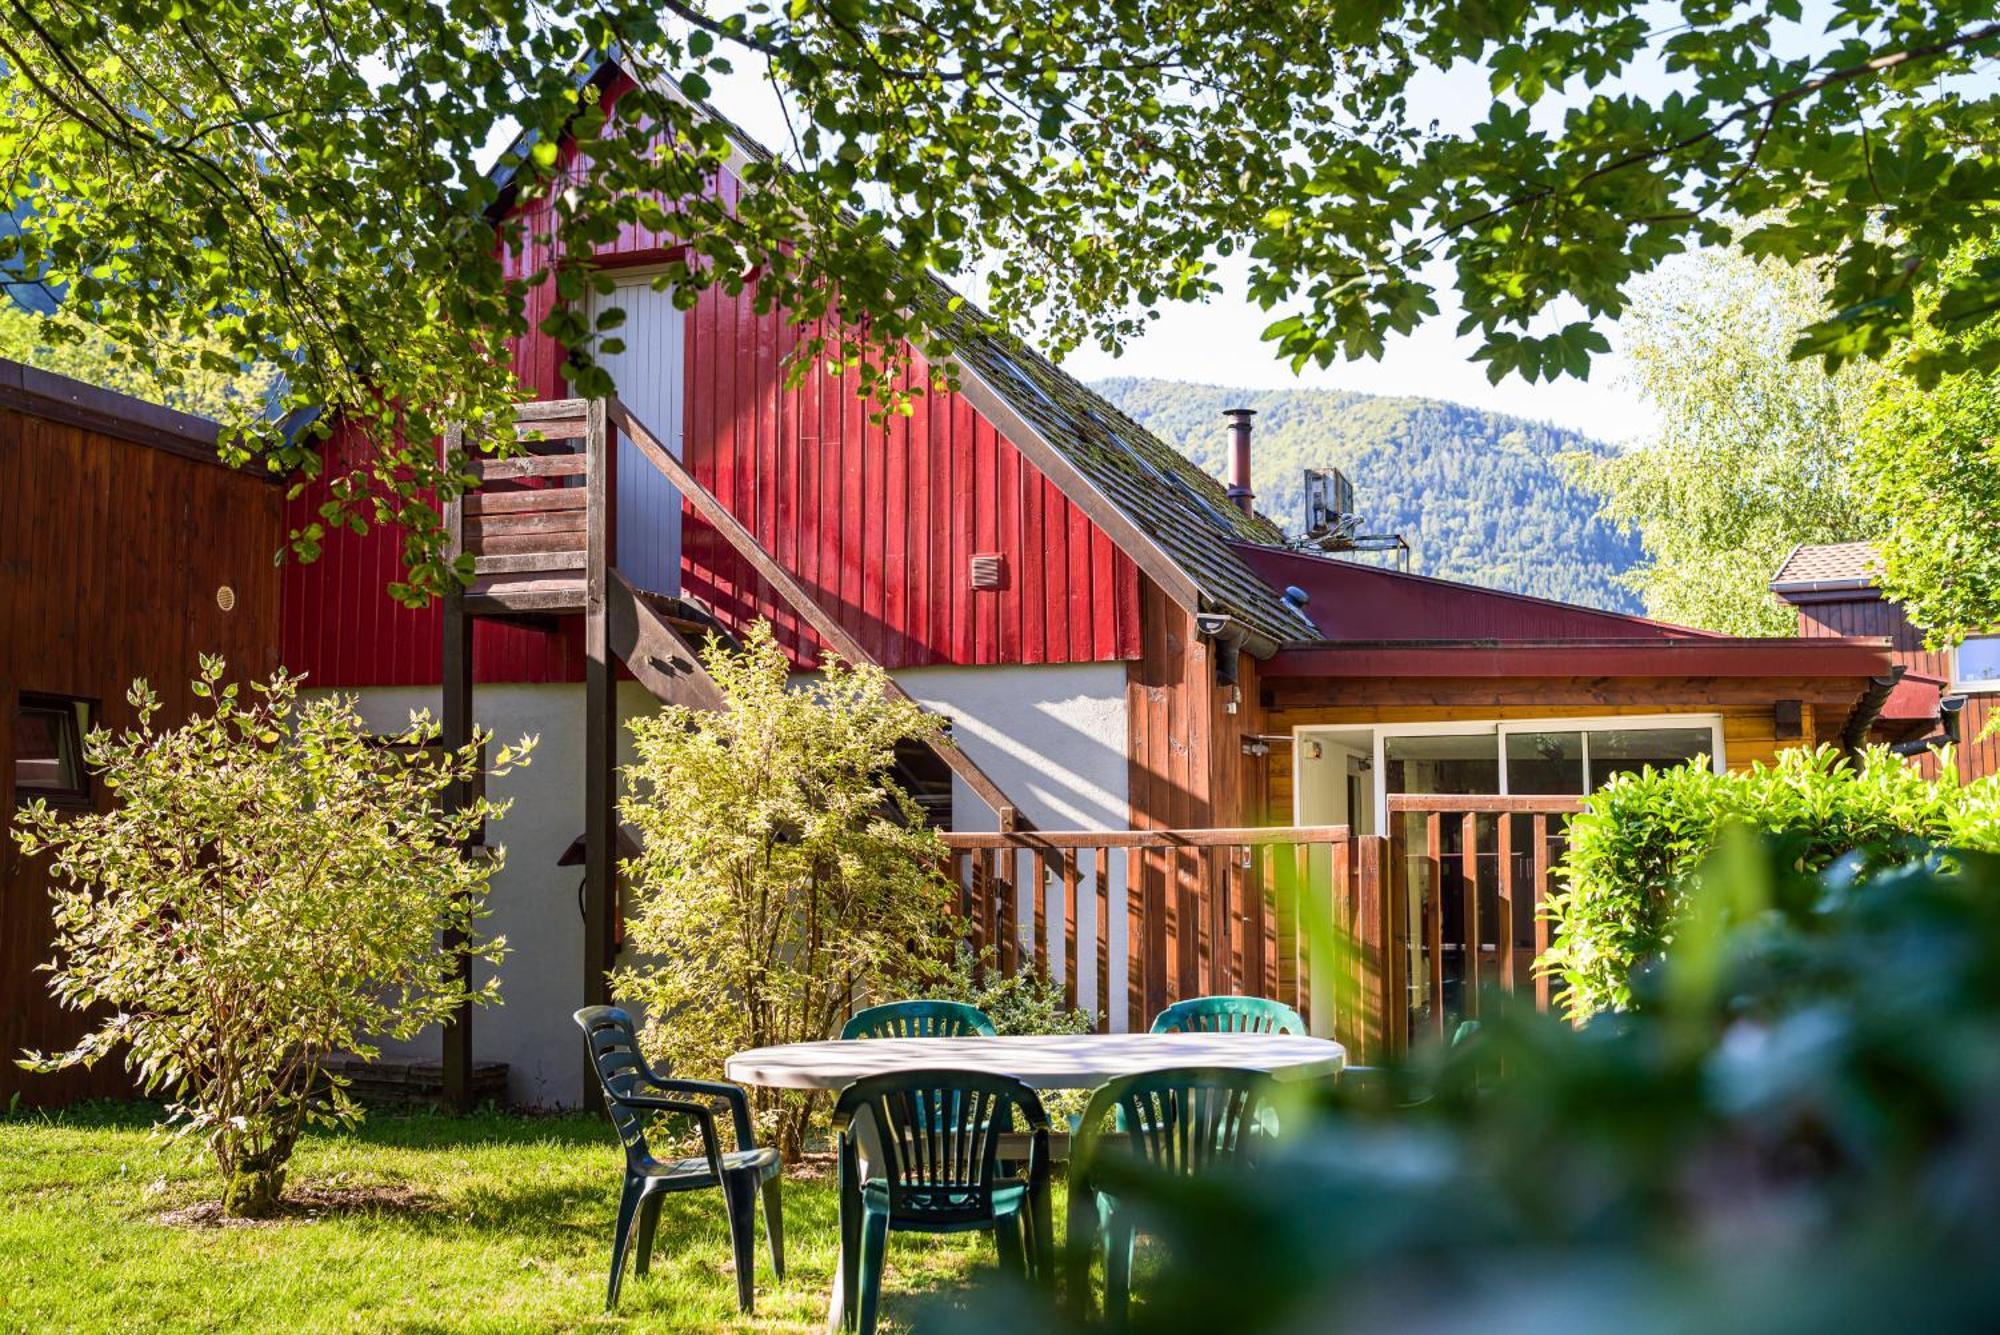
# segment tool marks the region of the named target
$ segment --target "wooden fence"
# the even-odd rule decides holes
[[[1393,1009],[1390,1047],[1406,1047],[1412,1026],[1442,1037],[1454,1021],[1478,1017],[1482,994],[1492,987],[1531,994],[1544,1010],[1554,1001],[1551,980],[1534,972],[1534,961],[1548,949],[1548,923],[1542,912],[1564,850],[1568,816],[1581,809],[1583,799],[1575,796],[1391,795],[1388,800],[1393,883],[1390,938],[1404,1006]]]
[[[1344,826],[1138,831],[946,833],[968,939],[1010,972],[1031,966],[1062,982],[1069,1003],[1091,1002],[1104,1029],[1120,1007],[1127,1029],[1142,1030],[1163,1007],[1187,997],[1228,992],[1272,997],[1291,1004],[1366,1061],[1405,1049],[1414,1031],[1442,1034],[1453,1019],[1477,1017],[1480,990],[1492,984],[1533,993],[1539,1005],[1551,1004],[1549,985],[1531,967],[1548,942],[1540,915],[1576,797],[1392,796],[1387,836],[1355,836]]]

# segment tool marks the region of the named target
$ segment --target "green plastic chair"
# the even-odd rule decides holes
[[[978,1007],[962,1002],[917,999],[892,1002],[867,1008],[855,1013],[842,1027],[841,1040],[920,1037],[995,1036],[996,1030],[991,1020]]]
[[[1170,1006],[1157,1015],[1151,1027],[1152,1033],[1179,1033],[1184,1032],[1306,1035],[1309,1028],[1295,1009],[1281,1002],[1264,998],[1244,996],[1206,996],[1181,1001]]]
[[[1016,1273],[1047,1280],[1046,1258],[1054,1256],[1049,1184],[1049,1120],[1035,1090],[1011,1076],[933,1068],[866,1077],[843,1090],[831,1119],[838,1146],[841,1285],[839,1319],[865,1335],[875,1330],[888,1233],[895,1231],[939,1233],[992,1230],[1002,1264]],[[1001,1135],[1017,1113],[1031,1132],[1025,1175],[1002,1175],[997,1154]],[[857,1140],[863,1115],[870,1119],[881,1156],[864,1181]]]
[[[1109,1326],[1122,1329],[1129,1315],[1132,1256],[1137,1229],[1129,1210],[1099,1184],[1099,1166],[1113,1155],[1134,1156],[1156,1172],[1178,1176],[1254,1168],[1260,1150],[1277,1132],[1271,1099],[1272,1077],[1262,1072],[1223,1067],[1182,1067],[1143,1073],[1110,1082],[1095,1091],[1077,1129],[1069,1167],[1068,1292],[1078,1314],[1088,1315],[1091,1267],[1101,1239],[1105,1261],[1105,1313]],[[1113,1123],[1115,1138],[1104,1131],[1107,1119]]]
[[[780,1159],[775,1149],[755,1145],[747,1097],[742,1089],[728,1083],[665,1078],[653,1073],[639,1049],[629,1014],[618,1007],[591,1006],[574,1012],[604,1094],[606,1109],[625,1149],[626,1164],[614,1237],[606,1308],[615,1310],[626,1256],[636,1227],[636,1272],[647,1274],[660,1207],[666,1194],[720,1187],[730,1228],[740,1308],[746,1315],[754,1310],[755,1204],[761,1188],[772,1267],[778,1279],[784,1276]],[[702,1156],[660,1161],[651,1155],[644,1134],[649,1114],[678,1114],[694,1120],[703,1142]],[[737,1149],[721,1152],[713,1100],[726,1104],[732,1119]]]

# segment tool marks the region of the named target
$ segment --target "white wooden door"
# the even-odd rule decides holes
[[[649,276],[621,277],[611,295],[592,298],[592,314],[614,307],[625,311],[625,323],[615,334],[624,344],[622,351],[599,358],[615,382],[617,394],[634,416],[668,446],[676,458],[682,457],[685,401],[684,313],[674,307],[670,291],[654,291]],[[681,551],[681,495],[630,441],[621,437],[617,470],[617,567],[639,588],[667,594],[678,594]]]

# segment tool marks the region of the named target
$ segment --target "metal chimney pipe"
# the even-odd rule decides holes
[[[1255,409],[1239,407],[1225,410],[1223,415],[1230,420],[1232,440],[1229,480],[1227,496],[1245,515],[1254,514],[1254,495],[1251,489],[1251,419],[1256,413]]]

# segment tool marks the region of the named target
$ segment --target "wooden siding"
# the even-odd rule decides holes
[[[1131,829],[1139,831],[1273,825],[1264,793],[1264,765],[1243,754],[1243,738],[1260,730],[1255,661],[1246,655],[1239,656],[1237,690],[1215,684],[1214,648],[1196,633],[1195,618],[1146,578],[1138,590],[1144,652],[1127,667],[1128,780]],[[1131,1013],[1149,1016],[1182,997],[1213,987],[1228,989],[1212,969],[1215,936],[1214,871],[1198,853],[1151,848],[1136,875],[1136,903],[1127,901],[1134,929],[1145,934],[1128,942],[1128,968]]]
[[[319,688],[438,684],[442,678],[442,621],[437,602],[413,610],[392,599],[386,590],[403,572],[400,533],[393,528],[373,527],[364,536],[342,531],[328,536],[321,558],[307,565],[289,557],[282,571],[282,655],[286,666]],[[547,631],[481,620],[474,628],[474,667],[481,682],[565,682],[582,680],[581,623],[573,617]],[[293,529],[307,523],[326,496],[324,484],[313,484],[288,506],[287,523]],[[329,474],[346,467],[358,444],[338,426],[329,447]]]
[[[1139,574],[1129,558],[959,394],[926,395],[885,425],[871,422],[855,376],[815,368],[795,387],[785,386],[785,366],[800,334],[780,313],[757,314],[751,297],[710,289],[686,315],[683,455],[692,470],[878,661],[889,667],[1115,661],[1139,656]],[[287,572],[284,652],[287,663],[323,686],[426,684],[439,680],[438,612],[402,610],[384,592],[401,567],[396,533],[379,529],[367,535],[336,534],[316,564]],[[684,512],[681,585],[737,627],[768,616],[803,666],[814,662],[819,648],[808,629],[710,528]],[[481,624],[474,638],[478,681],[580,681],[581,642],[572,626],[547,631]],[[515,372],[541,398],[564,394],[562,348],[537,333],[515,342]],[[670,239],[628,226],[597,258],[609,268],[655,265],[674,254]],[[513,273],[546,270],[557,256],[546,203],[531,203],[527,245],[508,259]],[[974,591],[968,574],[974,553],[1001,553],[1007,571],[1001,588]],[[326,494],[314,486],[292,504],[289,522],[303,525]],[[533,290],[527,316],[537,322],[553,301],[551,281]],[[728,198],[739,187],[726,175],[716,187]]]
[[[690,313],[686,460],[691,470],[818,599],[877,661],[889,667],[1106,661],[1138,656],[1138,571],[1127,556],[959,394],[923,394],[904,415],[872,423],[855,374],[816,369],[797,388],[784,385],[785,365],[800,334],[777,313],[758,315],[748,294],[733,298],[711,290]],[[768,615],[805,663],[817,653],[813,639],[721,538],[690,516],[685,527],[684,587],[734,625]],[[1000,553],[1006,571],[998,589],[973,590],[969,566],[975,553]]]
[[[1853,598],[1802,603],[1798,607],[1798,635],[1811,639],[1854,635],[1889,636],[1896,660],[1915,673],[1936,677],[1949,685],[1953,675],[1950,651],[1927,649],[1922,632],[1911,624],[1900,605],[1878,597],[1873,591],[1857,591]],[[2000,737],[1983,736],[1994,706],[1993,696],[1970,693],[1960,717],[1961,744],[1956,757],[1960,777],[1967,780],[2000,772]],[[1918,761],[1927,774],[1935,771],[1936,757],[1928,754]]]
[[[263,676],[275,667],[280,580],[272,559],[282,542],[283,491],[270,483],[157,447],[15,411],[0,410],[0,823],[10,822],[15,808],[12,729],[19,692],[43,692],[91,699],[94,719],[116,729],[134,722],[124,696],[134,678],[146,677],[162,699],[164,723],[183,717],[194,701],[187,687],[203,652],[223,654],[235,676]],[[125,1092],[125,1076],[116,1061],[55,1077],[26,1074],[12,1061],[23,1048],[61,1049],[82,1031],[75,1015],[56,1009],[35,966],[48,957],[50,935],[45,880],[39,860],[24,859],[0,829],[0,1108],[18,1092],[31,1105]],[[225,584],[236,594],[233,611],[221,611],[215,594]]]

